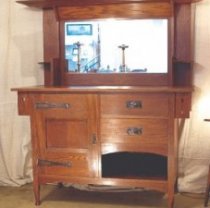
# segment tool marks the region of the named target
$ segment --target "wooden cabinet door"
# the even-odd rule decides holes
[[[32,115],[32,129],[35,134],[33,138],[34,139],[33,143],[36,150],[36,158],[38,162],[39,173],[45,175],[65,176],[74,177],[92,177],[97,176],[98,172],[97,166],[98,162],[97,143],[96,114],[95,108],[96,106],[96,98],[94,95],[76,94],[41,94],[33,96],[33,101],[34,111]]]

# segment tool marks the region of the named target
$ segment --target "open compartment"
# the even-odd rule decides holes
[[[119,153],[114,153],[103,155],[102,156],[102,177],[107,178],[122,178],[135,179],[139,178],[144,179],[167,179],[167,158],[163,156],[154,154],[146,153],[141,153],[121,152],[117,152]]]

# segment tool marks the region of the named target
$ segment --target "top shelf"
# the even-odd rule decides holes
[[[39,8],[44,9],[53,9],[57,7],[72,7],[79,6],[85,7],[83,6],[100,5],[121,4],[133,3],[137,3],[156,2],[172,2],[169,0],[84,0],[80,1],[76,0],[23,0],[21,1],[17,1],[17,2],[25,5],[31,7]],[[201,0],[172,0],[175,2],[173,3],[181,4],[192,3],[200,1]]]

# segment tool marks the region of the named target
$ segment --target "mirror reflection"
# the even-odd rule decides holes
[[[68,72],[93,73],[167,73],[168,65],[168,23],[167,19],[145,19],[143,20],[110,20],[96,21],[74,22],[65,22],[65,58],[68,63]]]

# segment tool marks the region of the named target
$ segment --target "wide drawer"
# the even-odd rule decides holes
[[[141,116],[148,117],[168,117],[169,111],[169,96],[166,94],[146,94],[143,93],[139,94],[105,94],[100,96],[101,110],[102,117],[134,117],[143,117]]]
[[[48,114],[56,118],[57,117],[61,117],[66,118],[64,117],[77,118],[87,118],[90,106],[91,106],[89,97],[88,95],[78,94],[41,94],[37,95],[33,95],[33,107],[36,111],[36,113],[40,112],[45,114],[46,115]]]
[[[168,138],[168,120],[166,119],[102,119],[101,122],[101,142],[104,143],[117,143],[138,144],[142,144],[140,145],[149,144],[159,144],[163,145],[167,144]]]

